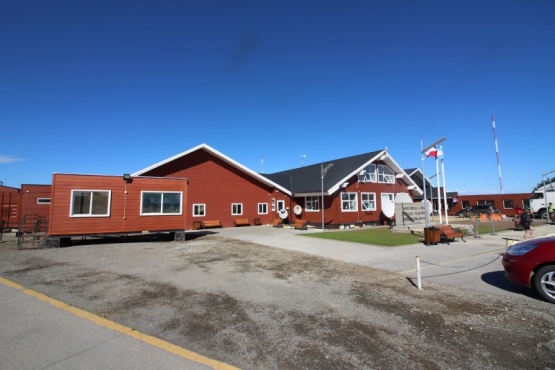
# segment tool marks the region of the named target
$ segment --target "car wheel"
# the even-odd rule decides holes
[[[550,265],[543,267],[537,271],[533,278],[533,284],[534,288],[542,298],[551,303],[555,303],[555,265]]]
[[[541,210],[539,213],[539,217],[542,221],[543,220],[547,221],[548,219],[546,210]]]

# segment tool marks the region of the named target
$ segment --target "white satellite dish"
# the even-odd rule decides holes
[[[295,205],[294,209],[293,210],[296,215],[300,215],[302,212],[302,207],[299,205]]]
[[[395,208],[394,204],[391,200],[387,199],[384,199],[382,202],[382,211],[386,217],[390,218],[394,216],[395,212]]]
[[[397,193],[395,197],[395,203],[413,203],[413,201],[409,194],[404,192],[399,192],[401,193]]]
[[[283,219],[287,218],[288,214],[287,210],[286,209],[282,209],[278,211],[278,214],[281,219]]]

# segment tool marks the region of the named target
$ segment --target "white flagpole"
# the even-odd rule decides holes
[[[439,170],[439,167],[437,155],[437,147],[436,150],[436,155],[435,159],[436,165],[437,188],[438,196],[438,209],[439,219],[439,223],[442,224],[442,216],[441,207],[442,209],[441,202],[441,194]]]
[[[441,162],[443,182],[444,202],[445,216],[446,224],[448,224],[449,223],[448,218],[448,208],[447,204],[446,187],[445,177],[444,162],[443,152],[442,147],[440,147],[441,157]]]
[[[425,223],[426,229],[428,228],[429,220],[429,215],[428,202],[426,192],[426,181],[424,165],[425,157],[423,153],[423,148],[422,139],[421,142],[421,154],[422,168],[423,190],[424,203],[425,215]]]

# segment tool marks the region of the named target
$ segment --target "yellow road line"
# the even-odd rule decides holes
[[[199,354],[155,337],[145,334],[128,327],[124,326],[81,309],[72,306],[25,287],[0,276],[0,283],[21,291],[28,295],[51,304],[56,307],[71,313],[77,316],[91,321],[96,324],[121,333],[153,346],[164,350],[189,360],[212,367],[213,369],[224,370],[234,370],[240,368],[215,360],[211,359]]]

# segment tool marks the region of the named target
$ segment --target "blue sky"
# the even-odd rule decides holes
[[[135,172],[204,142],[254,171],[269,173],[300,167],[302,154],[306,165],[386,148],[403,168],[422,167],[420,148],[444,137],[445,171],[447,190],[477,194],[501,192],[491,116],[495,115],[504,193],[529,192],[542,178],[542,174],[555,169],[555,0],[382,1],[162,1],[28,1],[1,1],[0,6],[0,179],[7,186],[51,183],[52,173],[122,174]],[[425,160],[426,175],[435,175],[434,160]]]

